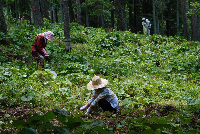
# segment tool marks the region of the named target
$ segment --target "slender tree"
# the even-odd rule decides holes
[[[11,14],[13,18],[17,18],[17,11],[16,7],[18,7],[14,4],[16,4],[14,0],[10,5],[11,9]]]
[[[3,32],[6,36],[7,34],[7,27],[4,16],[3,11],[2,1],[0,0],[0,32]],[[5,44],[6,44],[5,39],[1,39],[3,40],[0,40],[0,43]]]
[[[61,22],[64,22],[64,17],[63,12],[62,3],[61,1],[60,6],[61,18]]]
[[[77,23],[81,25],[82,24],[81,17],[81,11],[80,4],[80,0],[76,0],[76,3],[78,7],[77,10]]]
[[[129,0],[128,2],[130,3],[128,4],[129,10],[129,26],[131,30],[131,32],[134,32],[133,25],[133,13],[132,15],[133,9],[133,0]]]
[[[159,36],[160,34],[160,23],[158,10],[157,8],[156,13],[156,30],[157,30],[156,32]]]
[[[75,17],[73,8],[72,4],[72,0],[69,0],[68,4],[69,6],[69,12],[70,18],[70,22],[75,22]]]
[[[134,32],[137,33],[138,31],[142,31],[142,25],[140,24],[142,24],[141,20],[142,22],[142,17],[146,17],[144,16],[143,16],[141,11],[139,10],[142,8],[142,4],[141,3],[143,2],[136,0],[134,0]]]
[[[7,14],[9,17],[10,13],[10,5],[11,4],[7,3]]]
[[[5,20],[4,14],[3,13],[3,9],[2,0],[0,0],[0,32],[2,32],[7,35],[7,26]]]
[[[49,1],[47,0],[40,0],[40,6],[42,17],[42,18],[46,18],[46,19],[50,20],[49,13]]]
[[[154,30],[154,34],[158,34],[157,33],[156,27],[157,29],[156,24],[156,4],[155,0],[153,0],[153,24]]]
[[[41,15],[39,0],[32,0],[31,3],[32,7],[32,11],[34,20],[34,25],[37,26],[43,26],[42,13]]]
[[[104,0],[102,1],[103,3],[101,3],[102,9],[101,7],[102,11],[100,17],[101,23],[102,24],[100,24],[103,29],[106,28],[104,26]]]
[[[71,52],[72,48],[71,47],[70,29],[69,20],[68,3],[68,0],[62,0],[63,6],[64,21],[64,31],[65,41],[64,39],[65,43],[65,46],[66,52]]]
[[[31,0],[27,0],[27,16],[26,16],[29,21],[30,25],[31,23]]]
[[[176,21],[177,20],[176,24],[177,22],[177,36],[180,36],[179,23],[179,0],[177,0],[177,10],[176,8],[177,12],[177,13],[176,19],[177,17]]]
[[[195,41],[200,41],[199,33],[197,32],[199,32],[198,21],[198,16],[196,10],[194,6],[191,6],[191,11],[192,9],[193,13],[191,17],[191,20],[192,24],[191,22],[192,26],[192,39]],[[192,0],[189,2],[193,3],[198,1],[197,0]]]
[[[57,23],[58,21],[57,9],[59,5],[58,1],[56,0],[52,1],[50,1],[50,13],[51,19],[51,23]]]
[[[15,0],[15,8],[16,18],[19,19],[18,4],[18,0]]]
[[[85,2],[86,6],[86,27],[89,27],[89,13],[87,5],[87,1]]]
[[[111,27],[114,28],[116,26],[114,25],[115,23],[114,19],[115,20],[114,16],[115,10],[113,8],[111,11]]]
[[[190,40],[189,28],[188,23],[186,12],[186,1],[185,0],[181,0],[181,4],[182,18],[183,24],[184,38],[188,40]]]
[[[124,9],[125,4],[124,1],[120,0],[114,0],[115,6],[116,15],[117,19],[117,29],[121,31],[123,31],[127,30],[127,27],[126,21],[125,17],[126,19],[125,8]]]

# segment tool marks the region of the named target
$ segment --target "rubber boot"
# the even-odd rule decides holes
[[[43,66],[38,65],[38,70],[41,71],[42,71],[42,68]]]

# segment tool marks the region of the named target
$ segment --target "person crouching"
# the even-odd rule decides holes
[[[118,99],[116,95],[113,91],[107,88],[106,87],[107,83],[108,85],[108,80],[101,78],[98,76],[94,76],[91,81],[87,84],[87,89],[90,90],[94,90],[94,92],[92,98],[87,101],[85,106],[83,106],[79,109],[82,110],[86,110],[86,114],[90,114],[93,109],[96,108],[97,104],[99,105],[100,109],[104,110],[103,111],[103,112],[108,111],[115,113],[119,107],[119,103]]]

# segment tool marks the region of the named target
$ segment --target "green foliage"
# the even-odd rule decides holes
[[[119,33],[115,32],[112,32],[108,33],[105,37],[100,40],[100,45],[104,48],[110,48],[116,46],[117,47],[121,45],[122,43],[122,39],[121,41]]]
[[[10,127],[17,126],[20,130],[20,132],[27,131],[35,133],[39,132],[72,133],[92,132],[105,133],[110,133],[107,130],[115,131],[113,126],[105,126],[105,121],[100,119],[96,122],[87,118],[84,120],[80,118],[85,114],[78,110],[93,94],[85,88],[94,75],[100,75],[109,80],[108,87],[112,89],[119,98],[121,110],[121,115],[116,115],[110,116],[109,112],[102,115],[108,117],[111,121],[115,119],[120,121],[114,123],[116,130],[124,130],[125,133],[168,133],[199,132],[199,126],[192,127],[193,123],[197,123],[199,119],[194,121],[189,118],[200,114],[199,89],[200,76],[199,73],[199,42],[188,42],[181,37],[165,37],[158,35],[146,36],[125,31],[117,31],[107,32],[103,29],[99,29],[90,27],[86,28],[75,23],[70,24],[70,30],[73,51],[66,54],[63,40],[64,38],[63,23],[51,24],[45,19],[44,28],[36,29],[34,26],[12,20],[8,26],[9,34],[1,37],[6,36],[9,40],[9,45],[1,45],[0,56],[0,104],[3,110],[6,106],[27,104],[31,107],[41,107],[45,114],[41,115],[34,114],[27,122],[6,115],[0,119],[0,123]],[[45,31],[53,31],[56,39],[52,42],[48,42],[46,49],[50,55],[52,60],[49,62],[45,62],[44,71],[37,71],[36,63],[30,53],[30,49],[36,35]],[[166,105],[171,105],[177,108],[177,111],[170,111],[165,108]],[[54,125],[50,122],[54,119],[58,120],[63,125]],[[148,114],[141,112],[156,108],[151,105],[154,104],[160,109],[148,111]],[[7,119],[18,120],[14,124],[6,123]],[[54,70],[57,74],[55,77],[51,72],[50,69]],[[59,110],[54,108],[60,108],[66,111]],[[52,109],[54,111],[46,112]],[[123,115],[127,117],[122,119]],[[126,132],[123,128],[127,128]],[[14,21],[18,22],[15,25]]]
[[[186,14],[191,15],[196,14],[200,15],[200,3],[198,2],[190,2],[190,7],[191,5],[192,9],[188,9],[188,13]]]
[[[95,122],[91,122],[85,121],[79,118],[74,118],[69,115],[66,111],[58,109],[54,109],[53,111],[48,111],[45,115],[41,115],[35,114],[31,117],[30,117],[28,122],[23,121],[21,120],[17,120],[13,121],[12,125],[21,129],[15,134],[27,133],[36,134],[38,134],[38,131],[42,131],[44,133],[69,133],[67,134],[74,132],[82,133],[83,132],[96,132],[108,134],[109,132],[103,129],[102,127],[104,124],[102,120]],[[56,119],[62,123],[62,125],[60,126],[53,125],[51,122],[54,119]]]

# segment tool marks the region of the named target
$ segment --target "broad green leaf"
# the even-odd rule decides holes
[[[59,115],[66,116],[70,116],[65,110],[61,110],[61,109],[56,108],[54,109],[53,110],[54,114]]]
[[[55,119],[56,116],[53,111],[48,111],[44,116],[44,121],[47,122],[51,121],[51,120]]]
[[[139,100],[139,102],[143,104],[147,104],[147,103],[144,99],[146,98],[144,97],[140,97]]]
[[[3,117],[8,118],[11,116],[9,114],[4,114],[6,115]]]
[[[147,129],[149,130],[145,130],[140,133],[142,134],[154,134],[154,131],[151,129]]]
[[[167,124],[169,122],[167,120],[161,117],[157,118],[159,117],[154,116],[149,122],[157,122],[159,124]]]
[[[199,100],[189,99],[188,100],[188,105],[199,105],[200,103],[200,101]]]
[[[12,124],[12,125],[17,127],[20,128],[25,127],[26,122],[22,120],[14,120]]]
[[[32,100],[33,96],[29,95],[27,96],[29,97],[23,96],[22,95],[21,100],[24,101],[28,101]]]
[[[94,122],[89,125],[83,125],[84,128],[89,130],[94,128],[98,126],[101,126],[105,123],[101,120]]]
[[[17,133],[18,134],[39,134],[37,131],[31,128],[23,128],[22,130]]]

